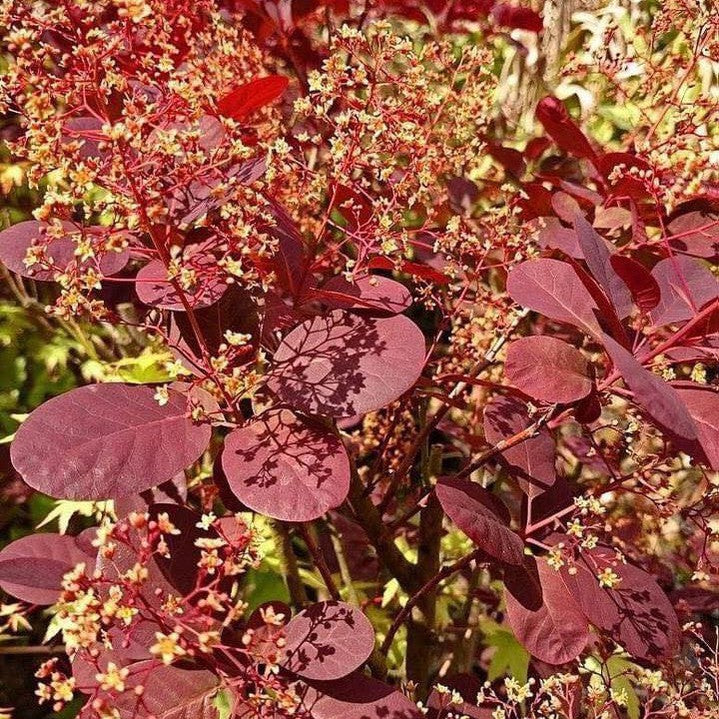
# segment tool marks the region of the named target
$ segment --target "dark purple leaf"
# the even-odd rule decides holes
[[[642,264],[629,257],[613,254],[610,258],[611,266],[615,272],[627,286],[631,294],[633,301],[643,313],[649,313],[659,304],[661,296],[659,286],[654,277]]]
[[[179,472],[176,476],[166,482],[137,494],[119,498],[114,501],[114,508],[117,518],[124,518],[134,511],[143,513],[147,511],[148,507],[154,504],[172,504],[183,505],[187,498],[187,484],[184,472]]]
[[[313,682],[306,692],[303,706],[311,710],[312,719],[423,719],[423,715],[417,705],[399,691],[378,680],[358,672],[336,681]]]
[[[276,352],[267,384],[280,398],[302,412],[337,417],[348,417],[376,410],[392,402],[413,386],[421,374],[425,360],[425,346],[423,334],[412,321],[403,316],[387,318],[369,318],[341,310],[335,310],[325,316],[308,320],[287,335]]]
[[[309,521],[317,518],[343,502],[349,490],[350,466],[346,451],[338,436],[319,423],[303,419],[288,410],[269,410],[228,435],[222,457],[222,465],[230,489],[242,503],[254,510],[274,518],[289,521]]]
[[[78,259],[75,255],[76,244],[71,237],[79,237],[81,233],[98,237],[108,231],[100,227],[81,228],[69,222],[60,223],[65,234],[60,237],[49,239],[45,233],[48,227],[54,226],[31,220],[18,223],[0,232],[0,261],[11,271],[22,276],[42,281],[53,281],[57,273],[77,264]],[[128,251],[116,252],[100,252],[98,248],[97,257],[80,263],[83,268],[92,267],[98,269],[103,275],[110,276],[122,270],[130,259]],[[25,266],[25,260],[28,249],[36,245],[43,245],[47,250],[47,254],[58,269],[46,269],[40,264]]]
[[[503,572],[505,587],[515,600],[525,608],[531,611],[537,611],[542,607],[543,603],[542,587],[539,576],[536,559],[532,556],[525,556],[522,565],[514,565],[508,564],[504,566]]]
[[[703,261],[680,255],[661,260],[653,269],[652,274],[660,288],[661,301],[652,313],[652,320],[657,327],[691,319],[701,307],[719,295],[719,282]]]
[[[712,469],[719,471],[719,393],[710,389],[691,388],[693,389],[677,389],[680,398],[686,406],[696,426],[698,439]]]
[[[145,304],[163,309],[181,311],[185,310],[180,294],[172,283],[167,278],[167,271],[163,262],[159,260],[153,260],[143,267],[137,274],[135,287],[139,300]],[[196,270],[197,280],[193,288],[184,291],[184,295],[190,308],[195,309],[209,306],[220,300],[227,288],[227,283],[222,273],[218,273],[215,258],[209,255],[202,255],[194,262],[188,263]]]
[[[574,217],[574,225],[582,252],[590,272],[610,300],[620,319],[627,317],[631,313],[632,303],[632,297],[625,283],[615,271],[610,261],[611,253],[605,241],[594,229],[582,214],[577,213]]]
[[[285,668],[306,679],[326,681],[340,679],[362,666],[374,649],[374,631],[371,624],[359,609],[338,601],[314,603],[291,620],[286,628],[287,652],[282,664]]]
[[[218,719],[219,713],[214,703],[214,697],[220,687],[219,679],[213,672],[202,670],[193,671],[170,666],[159,665],[155,662],[144,662],[133,665],[131,674],[126,683],[126,691],[116,697],[109,699],[111,706],[117,709],[121,719],[141,719],[145,717],[156,717],[156,719]],[[143,712],[138,715],[137,708],[137,696],[132,689],[139,685],[143,686],[142,698]]]
[[[523,491],[531,496],[535,496],[554,483],[556,478],[555,461],[555,446],[553,438],[546,428],[542,427],[536,436],[531,437],[501,453],[511,472],[516,478]],[[513,398],[497,396],[487,405],[484,412],[484,431],[487,442],[493,445],[522,431],[531,425],[534,420],[528,415],[525,403]]]
[[[350,309],[357,311],[364,311],[368,314],[383,316],[399,314],[409,308],[412,303],[412,296],[408,289],[400,283],[380,275],[372,275],[359,278],[354,282],[350,282],[341,275],[337,275],[329,280],[323,287],[313,293],[318,298],[322,300],[331,308]]]
[[[579,351],[567,343],[550,336],[531,336],[516,340],[509,345],[505,365],[505,373],[509,381],[522,392],[538,400],[553,403],[571,403],[586,397],[592,390],[593,384],[591,364]]]
[[[221,344],[227,344],[226,331],[251,335],[250,345],[254,347],[259,340],[259,320],[256,305],[251,294],[236,284],[231,284],[219,300],[210,306],[197,308],[193,312],[196,321],[201,330],[203,342],[210,356],[218,356]],[[184,312],[173,312],[170,321],[169,332],[172,350],[186,367],[201,376],[206,376],[202,359],[202,349],[195,334],[190,317]],[[241,365],[254,358],[254,352],[238,356],[237,365]]]
[[[583,256],[575,230],[571,228],[564,227],[558,219],[553,217],[547,217],[539,219],[540,227],[538,235],[538,241],[541,247],[548,248],[559,249],[567,255],[582,260]]]
[[[719,202],[701,199],[682,204],[673,214],[673,218],[669,223],[667,229],[670,234],[669,243],[679,251],[688,253],[693,256],[710,259],[719,257]]]
[[[674,388],[659,377],[645,368],[625,349],[609,336],[605,335],[603,339],[604,345],[616,368],[633,394],[635,403],[663,429],[689,440],[697,439],[696,428],[687,408]]]
[[[116,383],[81,387],[50,400],[36,409],[20,427],[11,448],[11,457],[14,466],[30,486],[51,496],[67,499],[103,499],[130,496],[168,480],[204,453],[210,438],[210,426],[194,424],[188,416],[187,397],[170,389],[168,403],[160,407],[152,387]]]
[[[544,559],[537,559],[537,567],[539,580],[542,588],[543,604],[541,608],[535,611],[528,609],[508,591],[505,593],[508,621],[516,637],[532,655],[549,664],[555,665],[567,663],[577,658],[584,649],[589,639],[589,625],[577,603],[566,587],[559,572],[551,568]]]
[[[607,548],[584,551],[574,566],[578,571],[571,575],[566,567],[562,571],[562,577],[567,588],[577,602],[582,612],[593,625],[607,632],[633,656],[656,662],[674,655],[679,642],[680,631],[675,611],[665,594],[651,575],[634,566],[617,561],[613,551]],[[619,579],[612,588],[600,586],[598,576],[608,569]]]
[[[504,562],[520,566],[524,558],[524,543],[516,533],[510,529],[508,512],[502,503],[489,492],[477,484],[468,480],[442,478],[436,483],[435,491],[442,508],[449,518],[480,548],[488,554]]]
[[[49,533],[38,533],[21,538],[6,546],[0,553],[0,585],[4,591],[21,600],[34,604],[47,605],[55,603],[60,595],[63,575],[70,571],[78,564],[85,563],[86,574],[92,574],[95,562],[95,551],[78,537]]]
[[[556,321],[564,322],[580,328],[592,335],[598,335],[600,331],[598,322],[595,315],[596,305],[593,298],[569,263],[547,258],[524,261],[509,273],[507,281],[507,291],[515,302]]]

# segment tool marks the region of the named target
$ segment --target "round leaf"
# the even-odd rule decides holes
[[[51,533],[42,533],[23,537],[11,543],[0,552],[0,585],[4,591],[23,601],[35,604],[46,605],[55,603],[60,595],[63,575],[81,563],[85,563],[87,572],[91,573],[94,567],[94,552],[88,552],[88,548],[76,537]]]
[[[538,400],[553,403],[572,403],[585,397],[592,391],[591,365],[578,350],[563,341],[547,336],[530,336],[512,342],[508,348],[505,366],[505,373],[512,384],[526,394]]]
[[[12,464],[31,487],[57,498],[91,500],[123,497],[134,494],[167,481],[200,456],[208,444],[211,431],[208,425],[195,425],[187,415],[187,401],[184,395],[170,389],[168,402],[162,407],[155,398],[154,388],[116,383],[82,387],[50,400],[36,409],[20,427],[11,448]]]
[[[303,323],[285,337],[274,356],[274,367],[268,378],[268,387],[293,407],[308,414],[321,414],[333,417],[348,417],[376,410],[390,403],[412,387],[421,374],[425,359],[424,337],[418,327],[406,317],[368,318],[338,309],[323,317],[316,317]]]
[[[287,654],[283,666],[304,678],[314,680],[335,680],[346,676],[358,668],[368,659],[374,648],[374,631],[371,624],[359,609],[339,601],[328,601],[311,605],[290,621],[286,628]]]
[[[526,607],[524,602],[517,599],[509,591],[505,592],[508,621],[516,637],[532,655],[549,664],[562,664],[576,659],[585,647],[589,638],[588,622],[565,585],[559,572],[549,567],[545,560],[541,559],[537,561],[538,575],[542,590],[543,602],[542,606],[534,611]]]
[[[346,450],[337,435],[318,424],[311,424],[288,410],[270,410],[227,436],[222,457],[222,466],[230,489],[242,503],[254,510],[274,518],[289,521],[308,521],[320,517],[328,510],[342,504],[349,490],[350,466]]]
[[[443,477],[436,485],[435,492],[444,512],[477,546],[493,557],[513,565],[521,565],[524,559],[524,545],[519,536],[508,527],[508,514],[506,508],[490,493],[474,482]]]

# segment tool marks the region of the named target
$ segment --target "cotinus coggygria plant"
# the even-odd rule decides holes
[[[0,550],[0,588],[14,600],[0,607],[4,633],[42,631],[51,657],[37,670],[39,704],[63,715],[107,719],[341,719],[453,719],[713,717],[718,707],[716,634],[710,622],[719,589],[719,280],[719,180],[717,168],[717,15],[697,1],[578,12],[564,70],[552,77],[550,47],[563,26],[554,3],[253,0],[2,1],[4,142],[36,199],[31,213],[13,212],[0,233],[0,256],[9,290],[41,332],[67,332],[74,387],[28,403],[33,411],[13,414],[8,474],[56,503],[45,523],[60,519],[58,531],[25,534]],[[541,67],[546,93],[524,78]]]

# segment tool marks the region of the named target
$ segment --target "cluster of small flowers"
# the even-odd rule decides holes
[[[345,25],[332,39],[322,70],[309,73],[309,94],[295,102],[296,119],[289,141],[274,151],[282,160],[270,169],[281,177],[295,176],[303,189],[284,199],[298,214],[316,218],[317,229],[329,228],[348,237],[358,248],[357,265],[367,256],[385,255],[393,261],[433,247],[434,239],[425,230],[447,220],[441,213],[447,202],[446,177],[475,174],[488,169],[482,151],[493,95],[489,66],[491,57],[487,49],[469,45],[459,48],[451,43],[423,42],[419,50],[411,38],[398,35],[389,25],[379,21],[363,32]],[[334,218],[322,218],[317,212],[328,200],[344,214],[344,227]],[[307,212],[302,203],[312,203]],[[290,146],[300,151],[289,154]]]
[[[82,564],[64,576],[62,595],[53,621],[54,630],[61,633],[79,679],[61,673],[54,662],[44,664],[38,676],[43,680],[37,692],[42,701],[52,701],[56,711],[73,698],[75,690],[89,695],[94,717],[116,717],[111,699],[129,691],[142,702],[142,686],[133,677],[133,670],[123,649],[152,636],[144,650],[149,661],[168,666],[181,659],[200,661],[223,677],[224,684],[250,705],[283,708],[291,715],[299,702],[291,687],[277,675],[285,641],[283,628],[285,617],[270,606],[259,609],[259,622],[237,634],[235,627],[244,619],[247,606],[237,595],[233,581],[249,568],[258,566],[257,537],[239,516],[219,520],[210,513],[198,520],[196,529],[212,534],[195,538],[192,545],[199,551],[194,588],[183,596],[173,588],[161,571],[173,558],[171,548],[174,539],[193,528],[181,531],[166,511],[151,519],[147,513],[135,511],[116,523],[109,522],[99,528],[94,544],[99,548],[98,567],[90,576]]]
[[[603,42],[583,60],[574,60],[564,73],[570,76],[575,74],[584,78],[596,96],[603,96],[632,115],[632,142],[649,167],[643,169],[635,167],[615,170],[618,175],[625,173],[644,184],[648,192],[667,207],[674,207],[678,202],[719,184],[718,115],[719,86],[716,81],[716,59],[719,55],[719,27],[716,9],[700,0],[665,0],[651,15],[651,22],[645,25],[626,17],[619,21],[621,14],[608,23]],[[606,63],[607,55],[614,59]]]

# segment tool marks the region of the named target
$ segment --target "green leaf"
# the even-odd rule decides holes
[[[496,648],[488,669],[488,679],[492,681],[501,676],[511,676],[521,684],[527,683],[530,654],[525,648],[521,645],[510,631],[490,620],[481,622],[480,627],[486,638],[488,646]]]
[[[233,709],[231,696],[229,691],[223,689],[218,692],[214,698],[213,702],[215,707],[218,711],[218,719],[231,719]]]

